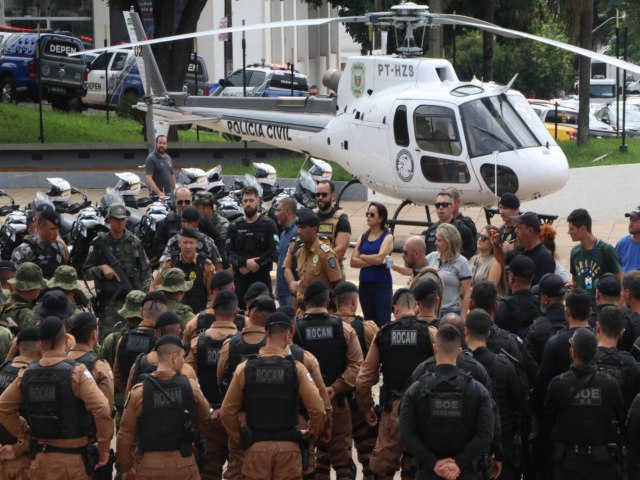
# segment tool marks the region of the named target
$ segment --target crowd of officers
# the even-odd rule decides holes
[[[177,210],[158,226],[154,253],[150,262],[138,239],[125,229],[127,210],[121,205],[111,205],[106,220],[111,229],[95,238],[81,273],[66,264],[68,256],[56,233],[60,217],[45,207],[36,218],[37,231],[17,249],[12,262],[1,263],[0,356],[7,359],[0,367],[0,479],[110,479],[114,473],[122,479],[329,479],[333,469],[337,479],[392,479],[399,470],[402,478],[437,479],[640,479],[640,271],[600,275],[587,290],[569,286],[554,272],[535,278],[538,266],[525,250],[510,257],[506,277],[511,291],[502,299],[492,281],[474,282],[467,315],[440,312],[445,286],[436,268],[404,260],[411,273],[407,287],[396,290],[391,301],[393,321],[381,326],[358,315],[358,286],[344,280],[343,261],[350,231],[347,216],[336,208],[333,184],[320,184],[319,211],[279,209],[278,224],[260,213],[258,192],[248,186],[241,195],[245,215],[231,224],[221,222],[209,194],[175,190]],[[78,277],[94,281],[96,296],[91,313],[82,301]],[[270,282],[274,261],[278,267],[275,296]]]

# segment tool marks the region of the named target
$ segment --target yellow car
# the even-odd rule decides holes
[[[530,101],[531,105],[534,110],[540,117],[550,134],[558,141],[563,141],[576,140],[578,135],[578,116],[577,112],[566,108],[558,108],[556,117],[556,110],[555,105],[547,103],[534,103]],[[557,120],[557,136],[556,133],[556,118]]]

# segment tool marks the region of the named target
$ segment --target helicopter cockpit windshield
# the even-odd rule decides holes
[[[518,149],[538,147],[542,146],[541,141],[534,135],[525,122],[510,103],[508,97],[504,94],[497,96],[485,97],[465,103],[460,108],[468,146],[469,156],[472,158],[491,154],[495,151],[504,152]]]

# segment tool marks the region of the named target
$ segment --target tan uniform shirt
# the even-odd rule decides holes
[[[305,288],[314,280],[319,280],[323,282],[332,289],[342,281],[342,275],[337,258],[330,246],[316,239],[311,248],[307,249],[304,245],[296,252],[297,264],[297,270],[299,277],[299,281],[296,296],[298,302],[303,301]]]
[[[223,340],[238,332],[238,331],[234,322],[216,320],[209,329],[206,330],[203,334],[208,336],[214,340]],[[196,374],[198,373],[197,366],[197,345],[199,336],[192,338],[189,351],[186,360],[187,364],[192,367]]]
[[[367,346],[367,350],[369,349],[379,329],[376,323],[372,320],[364,320],[363,325],[365,345]],[[341,318],[345,322],[349,324],[354,320],[356,316],[354,314],[338,311],[335,315]],[[364,351],[363,356],[364,358]]]
[[[123,337],[120,337],[117,344],[115,351],[115,357],[113,369],[114,376],[115,382],[115,387],[116,391],[120,393],[124,393],[126,389],[126,383],[130,372],[122,372],[119,364],[118,355],[121,343]],[[154,330],[155,326],[155,320],[146,320],[144,318],[136,328],[146,330]]]
[[[336,379],[332,385],[336,394],[340,394],[354,389],[356,385],[356,380],[361,365],[363,361],[363,356],[357,335],[351,326],[347,323],[343,321],[343,329],[347,348],[346,355],[347,362],[345,371]]]
[[[189,365],[185,364],[182,369],[181,375],[186,377],[191,380],[197,381],[197,376],[193,368]],[[134,386],[133,381],[135,366],[133,366],[129,374],[125,391],[125,396],[129,394],[135,385]],[[146,359],[149,364],[157,364],[157,352],[154,350],[146,355]]]
[[[257,344],[263,341],[265,337],[265,329],[261,326],[248,326],[243,329],[241,333],[243,339],[246,343],[253,344]],[[220,383],[224,378],[227,371],[229,357],[229,340],[226,340],[221,348],[217,369],[217,377]]]
[[[367,356],[357,377],[356,386],[356,395],[359,407],[365,412],[369,412],[373,405],[371,394],[372,387],[378,382],[381,365],[380,353],[377,341],[375,341],[371,343]]]
[[[12,366],[20,369],[21,371],[25,369],[33,360],[27,357],[22,356],[18,356],[13,359]],[[17,442],[12,448],[16,455],[16,459],[21,456],[27,453],[29,445],[28,442]]]
[[[110,409],[112,411],[114,404],[114,376],[110,366],[106,360],[101,358],[97,359],[91,372],[98,386],[108,400]],[[67,359],[72,360],[76,360],[88,352],[94,351],[85,346],[76,344],[76,346],[67,353]]]
[[[193,339],[196,335],[197,323],[199,314],[196,313],[192,318],[188,320],[184,328],[183,333],[183,340],[186,345],[190,345]],[[213,310],[209,308],[205,309],[205,313],[210,314],[214,314]]]
[[[125,473],[132,469],[136,449],[137,433],[137,423],[142,411],[143,397],[143,385],[141,383],[134,386],[126,402],[117,438],[116,449],[116,461],[120,466],[121,473]],[[191,386],[195,403],[195,409],[196,427],[202,433],[206,427],[209,414],[209,405],[195,380],[190,379]],[[173,377],[176,373],[167,371],[159,372],[152,372],[152,376],[160,379],[167,380]],[[159,418],[158,421],[163,420]]]
[[[222,404],[221,413],[221,420],[231,441],[240,443],[240,432],[241,424],[239,413],[243,409],[245,378],[244,372],[246,365],[246,360],[237,367],[227,393]],[[317,439],[325,424],[325,406],[312,377],[302,363],[296,362],[298,381],[298,393],[309,415],[309,432],[313,439]],[[274,346],[264,346],[259,353],[259,357],[274,357],[285,358],[287,352]]]
[[[72,374],[72,389],[75,396],[83,402],[87,410],[94,418],[97,432],[98,448],[101,453],[108,452],[114,432],[114,423],[112,419],[108,401],[97,385],[93,377],[82,364],[77,364],[74,368]],[[23,442],[28,442],[29,438],[28,427],[25,421],[20,416],[19,411],[22,407],[24,402],[21,387],[24,370],[22,369],[15,381],[11,383],[0,397],[0,421],[14,437]],[[77,448],[87,445],[89,441],[88,436],[69,439],[36,439],[41,443],[64,448]],[[39,362],[40,366],[51,366],[56,365],[65,359],[64,353],[56,351],[46,351]]]

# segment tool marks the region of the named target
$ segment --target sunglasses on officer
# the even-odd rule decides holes
[[[176,204],[181,205],[189,205],[191,204],[191,200],[187,199],[189,200],[178,200],[177,199]]]
[[[436,209],[441,208],[446,208],[453,204],[450,202],[438,202],[434,204]]]

